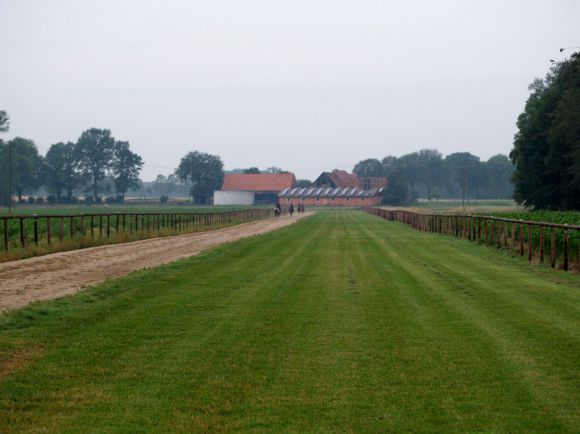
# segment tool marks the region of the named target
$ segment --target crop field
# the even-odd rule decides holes
[[[423,200],[411,207],[419,211],[439,213],[453,213],[476,212],[480,213],[483,212],[488,213],[505,211],[510,212],[523,211],[523,207],[517,205],[517,203],[513,200],[498,199],[496,200],[472,200],[468,202],[465,202],[465,207],[462,206],[462,201],[457,199],[453,200],[445,199],[440,200],[433,200],[429,201]]]
[[[580,276],[553,271],[501,252],[446,236],[422,232],[357,211],[320,212],[284,229],[216,248],[198,256],[115,280],[70,297],[36,304],[0,317],[0,432],[222,432],[227,431],[308,432],[577,432],[580,425]]]
[[[503,212],[485,213],[488,215],[504,218],[531,221],[546,222],[560,224],[564,224],[580,226],[580,212],[576,211],[522,211],[518,212]],[[575,260],[578,261],[578,252],[580,252],[580,231],[569,231],[569,246]],[[532,232],[533,242],[537,245],[540,239],[540,235],[539,228],[534,227]],[[562,231],[556,231],[556,243],[561,248],[563,235]]]

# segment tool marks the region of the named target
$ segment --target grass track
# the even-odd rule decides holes
[[[577,432],[580,426],[580,277],[530,265],[525,260],[459,240],[423,233],[355,211],[321,213],[280,231],[221,247],[196,257],[129,276],[70,298],[42,303],[0,318],[0,432],[71,432],[202,431],[293,431],[402,432],[407,431],[474,432]]]

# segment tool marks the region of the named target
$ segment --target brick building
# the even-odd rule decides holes
[[[295,205],[302,203],[306,206],[372,206],[380,204],[381,198],[380,194],[387,184],[387,179],[383,177],[373,177],[363,178],[342,170],[335,170],[331,172],[324,172],[316,179],[314,183],[316,187],[306,188],[287,188],[282,190],[278,196],[281,203],[286,204],[292,203]]]

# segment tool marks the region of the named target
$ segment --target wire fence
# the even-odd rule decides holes
[[[462,238],[497,248],[509,250],[521,256],[527,255],[529,261],[537,260],[541,263],[548,261],[552,268],[559,268],[565,271],[572,269],[578,270],[580,259],[580,226],[504,218],[488,216],[453,214],[425,214],[402,210],[391,210],[372,207],[363,209],[368,213],[388,220],[401,222],[421,231],[443,234]]]
[[[227,225],[245,222],[270,216],[274,213],[269,209],[258,208],[252,209],[222,212],[208,212],[202,213],[184,212],[162,213],[121,213],[46,215],[38,215],[0,216],[0,224],[2,236],[2,249],[6,253],[13,249],[25,249],[30,246],[45,244],[49,247],[54,244],[81,238],[112,238],[122,234],[134,235],[139,233],[168,231],[173,232],[187,231],[193,228]]]

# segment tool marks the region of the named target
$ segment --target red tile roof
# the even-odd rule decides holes
[[[360,180],[357,175],[349,173],[343,170],[335,170],[327,174],[332,181],[337,187],[342,187],[359,188],[363,186]]]
[[[377,189],[386,188],[387,184],[387,179],[384,177],[360,177],[355,174],[346,172],[347,171],[335,169],[331,172],[323,172],[314,182],[315,185],[320,186],[324,186],[336,188],[356,188]]]
[[[227,191],[248,191],[271,192],[278,192],[286,188],[296,187],[296,180],[294,174],[290,173],[283,174],[225,174],[222,190]]]

